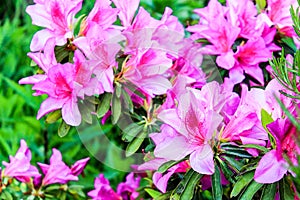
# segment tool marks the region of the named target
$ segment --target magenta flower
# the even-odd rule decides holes
[[[88,196],[92,198],[94,200],[122,200],[122,197],[117,194],[111,187],[109,181],[105,178],[103,174],[100,174],[99,177],[96,178],[94,183],[95,189],[89,192],[88,191]]]
[[[48,67],[45,75],[38,75],[20,80],[20,84],[34,84],[32,89],[36,91],[36,95],[48,94],[48,98],[42,103],[38,112],[37,117],[39,119],[43,116],[55,110],[62,109],[62,117],[67,124],[74,126],[78,126],[81,122],[81,115],[78,106],[77,102],[78,98],[84,99],[84,95],[91,96],[97,94],[103,93],[103,89],[98,87],[97,86],[97,82],[95,78],[91,78],[93,68],[90,67],[90,63],[86,61],[82,53],[77,50],[74,56],[74,64],[69,63],[61,64],[59,63],[49,68]],[[43,56],[47,56],[46,52]]]
[[[57,183],[60,184],[65,184],[70,181],[77,181],[78,179],[77,175],[78,176],[83,170],[87,163],[89,159],[90,158],[86,158],[78,161],[70,168],[62,161],[62,156],[60,152],[57,149],[53,148],[52,153],[52,155],[50,159],[50,163],[49,165],[41,163],[38,163],[42,171],[45,176],[42,180],[42,186],[44,186]]]
[[[118,185],[117,190],[117,194],[119,194],[121,196],[122,200],[136,200],[139,195],[139,193],[135,190],[139,187],[140,183],[140,177],[134,177],[134,173],[132,172],[126,176],[126,182],[123,182]]]
[[[234,55],[235,63],[234,67],[230,69],[229,76],[231,80],[235,83],[239,83],[245,78],[243,74],[245,73],[248,74],[257,80],[263,85],[264,82],[263,73],[259,66],[259,63],[268,61],[268,59],[272,58],[272,54],[266,46],[265,41],[261,38],[257,38],[259,39],[251,39],[247,41],[245,45],[242,45],[238,46],[237,51]]]
[[[289,37],[291,37],[295,35],[295,33],[293,27],[293,23],[289,10],[293,4],[295,9],[296,8],[297,2],[296,0],[267,0],[268,6],[266,10],[267,11],[267,15],[270,21],[271,21],[270,25],[275,25],[279,30],[282,33]]]
[[[8,163],[3,161],[3,165],[5,166],[5,169],[3,169],[3,176],[6,177],[16,178],[18,180],[22,182],[30,182],[31,178],[32,177],[36,177],[40,176],[38,169],[30,164],[31,156],[31,152],[27,146],[26,142],[23,140],[21,140],[20,145],[20,147],[17,152],[15,156],[10,156],[10,162]]]
[[[111,7],[111,1],[109,0],[97,0],[93,8],[87,17],[84,28],[85,29],[81,30],[81,34],[85,36],[89,31],[90,28],[94,26],[98,26],[102,28],[103,30],[107,29],[112,28],[112,24],[117,20],[118,9],[114,8]]]
[[[67,39],[73,37],[73,30],[75,22],[75,16],[77,12],[81,9],[82,4],[82,0],[67,0],[63,1],[53,0],[46,1],[40,0],[34,0],[35,4],[27,7],[26,12],[32,17],[32,24],[47,28],[42,30],[41,30],[36,33],[33,38],[30,47],[31,51],[36,51],[43,50],[45,44],[47,40],[53,37],[56,39],[56,45],[64,45],[67,41]]]
[[[249,39],[260,36],[261,32],[259,29],[256,29],[257,20],[256,15],[257,17],[257,9],[252,1],[248,0],[231,0],[226,2],[229,9],[227,15],[228,18],[230,22],[233,26],[239,27],[241,31],[240,32],[239,37]]]
[[[289,159],[291,160],[294,165],[298,165],[297,160],[297,156],[300,152],[300,148],[296,145],[295,138],[297,133],[297,129],[290,122],[287,117],[286,119],[278,118],[277,120],[267,125],[267,127],[270,132],[275,139],[276,143],[276,148],[270,151],[264,155],[258,164],[255,173],[254,178],[256,182],[263,183],[273,183],[282,179],[284,175],[288,172],[288,163],[285,159],[283,155],[286,154]]]

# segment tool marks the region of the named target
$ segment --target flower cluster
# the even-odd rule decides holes
[[[155,19],[143,8],[139,6],[139,0],[97,0],[89,15],[76,18],[76,14],[81,8],[82,0],[67,0],[62,3],[56,0],[42,1],[34,0],[35,4],[26,8],[34,24],[45,28],[35,34],[31,43],[31,51],[28,55],[39,67],[38,74],[21,79],[19,84],[33,84],[34,95],[47,95],[37,114],[38,119],[51,112],[61,110],[62,121],[71,126],[79,126],[83,120],[90,122],[86,115],[95,115],[105,123],[110,116],[113,124],[117,123],[124,108],[128,108],[129,112],[123,112],[133,119],[136,130],[124,131],[122,139],[130,144],[126,155],[130,156],[146,144],[145,137],[149,135],[151,143],[144,150],[147,162],[139,166],[138,170],[154,170],[152,177],[153,183],[163,194],[167,192],[171,183],[181,182],[171,195],[178,195],[181,183],[186,185],[186,180],[197,183],[201,181],[202,190],[213,188],[213,192],[218,186],[237,182],[235,177],[250,173],[254,183],[274,183],[283,179],[286,174],[290,174],[289,167],[291,163],[297,165],[297,156],[300,150],[294,139],[299,132],[290,120],[290,116],[295,117],[300,108],[299,100],[289,98],[282,94],[288,91],[275,79],[267,82],[266,63],[272,57],[272,53],[281,49],[279,40],[283,37],[295,38],[296,34],[293,30],[291,17],[287,16],[286,11],[296,1],[268,0],[266,8],[256,5],[250,0],[229,0],[225,6],[215,0],[211,0],[205,8],[196,9],[195,13],[201,17],[197,24],[186,27],[191,36],[186,37],[185,28],[172,13],[171,8],[166,8],[160,19]],[[24,148],[17,153],[24,156],[24,161],[18,160],[19,155],[11,159],[11,163],[28,163],[17,172],[12,164],[7,164],[3,174],[25,182],[34,176],[34,184],[40,187],[56,183],[64,184],[71,180],[75,180],[82,171],[88,159],[80,160],[70,168],[63,163],[59,151],[53,149],[50,165],[39,164],[44,175],[42,179],[36,168],[30,165],[30,154],[23,144]],[[134,173],[129,173],[125,183],[120,184],[115,192],[101,173],[95,180],[95,189],[87,194],[94,199],[135,199],[140,195],[135,191],[139,186],[140,178],[134,178]],[[207,74],[199,67],[206,64],[203,60],[203,55],[215,56],[217,65],[224,71],[222,84],[215,81],[207,81],[211,74]],[[288,55],[289,60],[293,60],[293,55]],[[283,104],[289,114],[282,109]],[[259,84],[261,88],[251,87]],[[184,173],[188,178],[181,178]]]
[[[27,191],[27,193],[37,196],[44,197],[45,193],[44,191],[47,186],[55,184],[66,184],[70,181],[78,181],[78,177],[83,171],[89,160],[89,157],[78,161],[71,166],[71,168],[66,165],[62,160],[61,152],[54,148],[52,155],[50,159],[50,164],[37,163],[38,164],[43,174],[43,176],[35,166],[31,165],[31,152],[24,140],[21,140],[21,145],[17,152],[15,156],[10,156],[10,162],[8,163],[3,161],[4,169],[2,169],[1,179],[2,185],[1,191],[7,187],[8,187],[12,180],[15,179],[20,182],[28,184],[30,192]]]
[[[100,174],[95,180],[95,189],[89,192],[88,195],[93,199],[98,200],[96,199],[107,200],[132,200],[136,199],[139,195],[139,193],[135,190],[139,187],[140,183],[140,177],[134,177],[134,173],[129,173],[126,178],[126,182],[123,182],[119,184],[117,188],[117,192],[114,191],[111,187],[109,181],[105,178],[103,174]]]

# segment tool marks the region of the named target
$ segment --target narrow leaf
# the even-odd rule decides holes
[[[137,135],[138,134],[142,131],[144,126],[136,124],[137,123],[133,123],[131,124],[124,129],[123,132],[122,140],[129,142],[131,142]]]
[[[118,121],[121,115],[121,103],[120,98],[118,98],[116,94],[114,94],[112,100],[112,124],[116,124]]]
[[[156,198],[160,196],[162,196],[160,195],[163,194],[158,191],[153,189],[147,188],[145,188],[145,190],[152,198]]]
[[[144,140],[147,135],[147,130],[144,129],[141,133],[140,135],[139,133],[139,137],[137,137],[130,143],[129,144],[126,149],[126,157],[128,157],[132,155],[139,149],[142,144]]]
[[[182,159],[178,161],[174,161],[172,160],[167,162],[163,164],[158,168],[157,172],[164,173],[170,168],[187,159],[185,158],[183,159]]]
[[[238,196],[245,187],[253,180],[254,176],[254,171],[250,171],[252,172],[247,172],[249,173],[244,174],[238,179],[236,183],[235,183],[230,195],[231,198],[234,197]]]
[[[100,102],[97,109],[97,117],[100,118],[104,116],[108,111],[109,110],[112,97],[112,94],[111,93],[107,93],[103,95],[103,97]]]
[[[252,200],[254,195],[255,195],[258,190],[264,185],[260,183],[258,183],[253,180],[250,184],[246,189],[244,193],[243,193],[239,199],[240,200]]]
[[[259,200],[274,200],[275,198],[277,186],[277,183],[272,183],[274,184],[266,184],[263,189],[261,199]]]
[[[220,172],[219,168],[216,164],[215,166],[215,173],[211,176],[212,184],[212,189],[213,199],[216,200],[222,200],[222,196],[223,192],[222,188]]]

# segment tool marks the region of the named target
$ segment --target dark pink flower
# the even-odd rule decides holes
[[[87,158],[77,161],[70,169],[62,160],[62,156],[60,152],[56,149],[54,148],[52,151],[52,155],[50,159],[50,163],[49,165],[41,163],[38,163],[44,175],[44,177],[42,180],[42,186],[44,186],[57,183],[61,184],[65,184],[70,181],[77,181],[78,179],[77,175],[78,176],[83,170],[89,158]]]
[[[35,4],[31,5],[26,8],[26,12],[31,16],[33,24],[47,28],[37,32],[34,36],[31,43],[30,47],[32,51],[36,51],[43,50],[45,44],[48,39],[54,37],[56,40],[56,45],[64,45],[67,41],[67,39],[73,37],[73,32],[75,21],[75,15],[81,8],[82,4],[82,0],[67,0],[63,1],[53,0],[34,0]]]
[[[31,178],[32,177],[36,177],[40,176],[38,169],[30,164],[31,156],[31,152],[27,146],[26,142],[23,140],[21,140],[20,145],[20,147],[17,152],[15,156],[10,156],[10,162],[8,163],[3,161],[3,164],[5,167],[2,172],[4,177],[8,177],[15,178],[20,181],[23,182],[30,182]]]
[[[295,139],[298,133],[296,128],[291,123],[288,118],[284,119],[280,118],[275,121],[267,125],[267,127],[270,132],[275,139],[276,143],[276,148],[270,151],[264,155],[258,164],[255,173],[254,178],[256,182],[263,183],[273,183],[278,181],[283,178],[283,177],[288,171],[288,163],[285,159],[283,155],[285,154],[291,161],[294,165],[298,165],[297,160],[297,156],[300,152],[300,149],[297,145]]]
[[[95,189],[89,192],[88,191],[88,196],[92,198],[94,200],[122,200],[122,197],[117,194],[111,187],[109,181],[105,178],[103,174],[100,174],[99,177],[96,178],[94,183]]]
[[[126,182],[123,182],[118,185],[117,190],[117,194],[119,194],[121,196],[122,200],[136,200],[139,195],[139,193],[135,190],[139,187],[140,183],[140,179],[141,179],[139,176],[135,178],[133,172],[132,172],[126,176]]]

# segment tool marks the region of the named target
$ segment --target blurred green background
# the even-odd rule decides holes
[[[19,85],[18,81],[23,77],[29,76],[35,73],[34,68],[30,67],[31,60],[26,55],[29,51],[29,47],[32,36],[39,28],[31,24],[31,20],[25,11],[27,5],[32,3],[32,1],[27,0],[3,0],[0,6],[0,110],[0,161],[8,161],[8,155],[14,155],[18,148],[20,139],[25,139],[32,152],[32,163],[41,162],[48,162],[52,148],[57,148],[63,153],[63,159],[69,166],[79,159],[86,157],[92,157],[85,171],[85,176],[81,177],[79,183],[85,186],[87,192],[93,188],[94,178],[100,173],[104,172],[106,177],[109,178],[114,187],[124,179],[125,173],[104,166],[88,152],[82,143],[75,128],[66,136],[62,138],[57,135],[58,123],[52,124],[45,124],[45,118],[38,120],[36,118],[36,114],[44,97],[33,97],[30,85]],[[156,18],[160,18],[166,6],[171,7],[174,11],[174,15],[178,16],[181,22],[186,25],[194,22],[197,18],[192,12],[194,8],[203,7],[208,1],[194,0],[145,0],[140,3],[147,10]],[[102,127],[105,133],[118,137],[118,129],[109,124]],[[111,159],[107,160],[113,166],[118,164],[121,155],[115,155],[115,152],[107,151]],[[78,16],[91,10],[95,0],[87,0],[83,2],[84,7]],[[87,140],[92,140],[101,134],[92,129],[88,136]],[[102,146],[98,140],[94,140],[93,147],[95,151]]]

